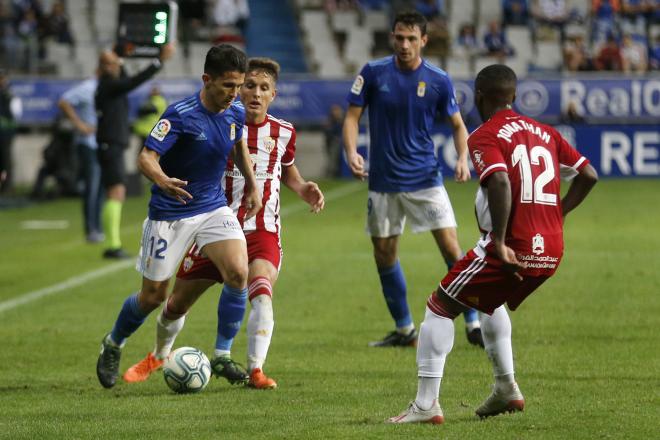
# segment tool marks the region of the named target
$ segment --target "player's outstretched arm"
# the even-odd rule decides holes
[[[598,180],[598,176],[596,170],[589,164],[588,164],[581,168],[577,176],[572,181],[568,191],[562,200],[562,213],[564,217],[581,203],[586,197]]]
[[[508,219],[510,214],[512,201],[510,182],[506,172],[499,171],[492,174],[487,178],[486,185],[488,189],[488,199],[489,207],[492,223],[491,237],[494,242],[496,253],[503,263],[503,269],[512,274],[521,281],[522,277],[518,272],[526,267],[526,263],[518,261],[513,250],[507,246],[505,242]]]
[[[347,162],[352,173],[355,177],[363,181],[368,175],[364,168],[364,159],[357,151],[357,141],[359,129],[359,121],[363,111],[362,107],[351,105],[350,104],[345,116],[343,127],[343,139]]]
[[[193,199],[192,195],[183,189],[189,182],[170,177],[165,174],[160,166],[159,161],[160,156],[156,151],[143,147],[138,157],[138,161],[137,165],[140,172],[153,182],[167,194],[173,197],[184,204]]]
[[[470,178],[470,173],[468,165],[468,147],[467,143],[468,133],[459,111],[450,116],[450,122],[452,126],[454,143],[457,154],[458,155],[455,172],[455,180],[460,183],[468,181]]]
[[[242,138],[233,146],[232,154],[234,162],[245,179],[245,198],[247,210],[246,212],[245,219],[249,219],[258,213],[262,206],[262,201],[257,186],[256,179],[254,174],[252,161],[249,154],[249,150],[246,143]]]
[[[312,181],[305,181],[301,175],[295,164],[283,167],[282,181],[285,185],[299,196],[299,197],[310,205],[310,211],[316,213],[320,212],[324,207],[324,195],[316,183]]]

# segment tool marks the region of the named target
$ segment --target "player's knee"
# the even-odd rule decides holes
[[[248,270],[247,266],[239,265],[234,265],[236,266],[227,267],[226,274],[224,274],[225,283],[226,283],[232,286],[238,286],[242,287],[246,285],[248,276]]]
[[[141,309],[146,312],[150,312],[159,307],[165,300],[167,296],[167,284],[161,283],[151,283],[143,285],[140,293],[139,300]]]
[[[396,262],[396,254],[393,250],[382,247],[374,247],[374,256],[376,263],[379,268],[388,268],[393,266]]]

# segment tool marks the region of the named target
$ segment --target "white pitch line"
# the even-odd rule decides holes
[[[129,260],[118,262],[72,277],[62,282],[56,284],[19,295],[18,296],[0,303],[0,313],[10,310],[47,296],[53,295],[84,284],[88,282],[107,275],[123,270],[136,264],[133,258]],[[332,190],[325,194],[325,198],[326,202],[338,199],[357,192],[363,188],[358,182],[340,186]],[[282,209],[280,214],[283,216],[302,211],[309,206],[303,202],[298,202]]]

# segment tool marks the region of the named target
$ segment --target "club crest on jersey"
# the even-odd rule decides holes
[[[354,81],[354,82],[351,88],[351,93],[358,95],[360,94],[363,88],[364,82],[364,78],[360,75],[358,75]]]
[[[420,97],[424,97],[425,95],[426,88],[426,84],[424,81],[420,81],[418,84],[417,91],[417,96]]]
[[[171,124],[169,120],[165,119],[161,119],[156,124],[152,130],[150,134],[151,136],[159,141],[163,141],[165,137],[171,129]]]
[[[483,153],[479,150],[474,150],[472,154],[474,164],[478,169],[479,172],[482,172],[485,166],[485,164],[482,157],[483,157]]]
[[[230,140],[235,140],[236,136],[236,124],[234,123],[232,123],[230,127]]]
[[[271,153],[275,147],[276,143],[276,142],[273,138],[269,137],[266,137],[263,142],[264,148],[268,153]]]
[[[543,254],[544,252],[544,240],[543,236],[539,233],[538,233],[533,237],[532,238],[532,252],[537,255]]]

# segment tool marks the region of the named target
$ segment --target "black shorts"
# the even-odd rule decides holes
[[[97,152],[98,159],[101,169],[101,179],[104,189],[118,184],[126,185],[126,174],[124,162],[124,154],[125,146],[117,144],[100,143]]]

